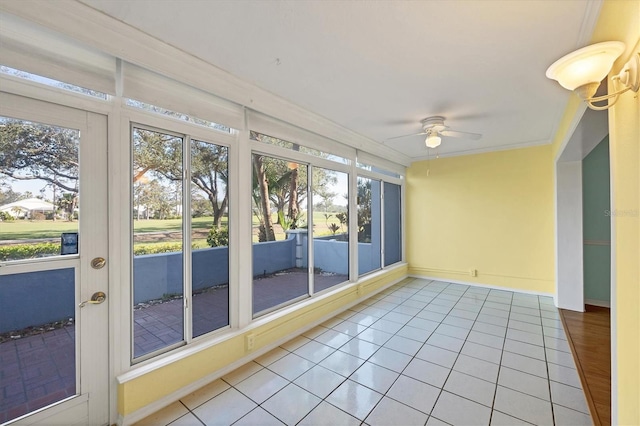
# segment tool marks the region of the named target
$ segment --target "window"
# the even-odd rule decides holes
[[[358,176],[357,181],[358,245],[358,270],[360,275],[382,268],[381,257],[381,244],[382,240],[381,231],[381,181],[364,177]]]
[[[207,142],[191,140],[191,217],[186,220],[191,220],[191,254],[193,337],[197,337],[225,326],[229,325],[229,229],[228,148]]]
[[[313,236],[314,292],[318,292],[349,280],[349,255],[348,204],[349,196],[348,179],[349,175],[346,173],[318,167],[314,167],[312,176],[313,180],[312,190],[313,204]]]
[[[184,121],[203,126],[226,133],[230,133],[232,131],[229,127],[210,121],[173,111],[154,105],[132,99],[126,99],[126,105],[143,110],[175,118]]]
[[[384,182],[384,194],[383,198],[384,214],[384,265],[387,266],[402,260],[402,228],[401,205],[401,186],[388,182]]]
[[[350,160],[341,156],[336,155],[321,151],[317,149],[310,148],[298,144],[262,134],[257,132],[251,131],[250,134],[250,138],[257,141],[272,145],[278,146],[300,152],[321,158],[347,165],[351,164]]]
[[[184,293],[183,254],[183,202],[182,198],[183,154],[184,137],[153,130],[133,127],[133,254],[133,357],[137,358],[184,341],[183,297]]]
[[[191,139],[188,135],[180,135],[136,125],[132,128],[133,150],[132,190],[133,200],[132,218],[133,228],[133,359],[144,359],[195,338],[229,325],[229,283],[228,148],[204,141]]]
[[[358,162],[356,164],[358,168],[369,171],[381,174],[387,176],[395,178],[400,178],[401,176],[399,173],[378,167],[369,164]]]
[[[0,240],[9,241],[0,246],[0,261],[17,260],[65,254],[77,254],[78,219],[79,211],[79,150],[80,134],[78,130],[4,117],[0,117],[0,156],[3,160],[0,169],[0,221],[3,225]]]
[[[105,100],[107,99],[107,94],[97,91],[74,85],[45,77],[8,67],[4,66],[0,66],[0,73],[6,74],[50,86],[93,97]]]
[[[309,295],[307,236],[308,213],[306,207],[308,166],[298,163],[254,153],[252,157],[253,167],[252,211],[253,218],[253,316],[267,312],[292,301]]]

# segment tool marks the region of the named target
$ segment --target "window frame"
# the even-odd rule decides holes
[[[312,154],[258,141],[249,137],[250,129],[245,129],[251,155],[257,154],[267,156],[285,161],[293,161],[299,164],[303,164],[308,167],[307,178],[307,210],[308,222],[312,227],[314,209],[312,199],[312,180],[314,167],[346,173],[349,184],[349,194],[353,193],[351,178],[354,172],[355,164],[355,158],[339,155],[350,161],[350,165],[316,156]],[[312,271],[315,266],[314,258],[313,235],[308,233],[307,244],[307,255],[308,295],[298,297],[287,302],[257,313],[252,312],[251,321],[262,319],[270,314],[312,298],[316,295],[327,293],[357,280],[357,273],[355,278],[352,273],[352,265],[354,261],[352,257],[352,239],[353,231],[350,217],[349,234],[349,277],[346,281],[319,292],[315,292],[314,279]],[[312,149],[314,147],[309,147],[312,143],[305,145],[304,141],[294,141],[283,139],[282,140]],[[253,271],[253,256],[248,270]],[[349,195],[349,204],[351,204],[351,195]],[[275,138],[279,136],[266,135]],[[254,296],[251,292],[251,302]],[[250,218],[249,216],[249,226],[251,226]],[[263,134],[259,130],[255,132]],[[356,271],[357,269],[357,258],[356,260]],[[349,213],[353,209],[349,208]]]
[[[138,357],[134,357],[134,344],[133,299],[134,295],[133,264],[133,218],[130,212],[134,202],[132,181],[133,175],[133,130],[138,129],[156,132],[182,138],[182,187],[183,193],[181,204],[182,212],[190,212],[191,197],[187,196],[184,188],[185,182],[190,186],[191,160],[191,141],[195,141],[223,146],[228,149],[229,187],[230,197],[228,207],[229,211],[235,210],[237,202],[232,194],[236,193],[234,184],[236,173],[232,171],[232,163],[236,160],[239,130],[233,129],[227,133],[169,116],[165,116],[126,105],[123,100],[122,108],[126,111],[121,120],[128,130],[128,180],[129,184],[126,211],[128,254],[129,261],[127,274],[129,278],[128,293],[128,351],[127,356],[129,365],[136,366],[155,360],[159,357],[196,342],[210,340],[211,336],[218,335],[237,327],[237,309],[232,302],[236,291],[232,283],[236,273],[232,267],[233,262],[237,262],[236,243],[231,232],[232,226],[229,222],[229,324],[193,338],[192,268],[191,243],[191,215],[182,214],[183,295],[183,340]]]
[[[362,274],[358,274],[358,278],[363,277],[378,271],[384,270],[388,267],[405,261],[405,252],[404,248],[405,240],[405,223],[404,219],[405,215],[404,196],[405,192],[404,175],[400,174],[395,171],[389,171],[392,173],[397,173],[401,177],[395,177],[382,173],[361,168],[354,165],[356,169],[357,177],[361,177],[374,180],[380,181],[380,215],[381,227],[380,231],[381,235],[380,246],[380,268],[372,270]],[[401,260],[390,265],[386,265],[384,261],[385,233],[384,222],[385,224],[384,197],[384,183],[391,183],[400,186],[400,193],[401,197],[400,206],[400,212],[401,222],[400,226],[401,242]],[[357,193],[355,202],[357,207]]]

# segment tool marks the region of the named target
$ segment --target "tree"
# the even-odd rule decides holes
[[[195,190],[192,190],[191,201],[191,217],[195,218],[207,216],[212,216],[213,214],[209,200],[205,199],[201,194],[199,189],[194,185]]]
[[[191,181],[195,185],[205,194],[211,205],[213,216],[213,227],[220,228],[222,218],[227,208],[229,198],[228,185],[228,148],[213,144],[197,141],[192,141],[191,154]]]
[[[75,130],[11,119],[5,119],[0,127],[0,174],[18,180],[43,180],[66,192],[78,194],[78,159],[79,133]]]
[[[267,173],[265,169],[264,157],[255,153],[253,156],[254,180],[257,184],[258,194],[253,193],[254,203],[260,207],[258,216],[260,223],[259,241],[275,241],[275,234],[273,228],[273,221],[271,215],[271,210],[269,192],[269,183],[267,177]]]
[[[265,224],[270,221],[272,227],[271,210],[272,204],[275,209],[279,224],[284,230],[293,229],[300,226],[301,212],[305,209],[301,208],[308,195],[307,184],[308,167],[300,164],[266,156],[254,155],[254,189],[253,193],[255,212],[260,222],[259,241],[270,241],[264,231]],[[314,167],[312,179],[312,191],[316,193],[331,194],[326,187],[337,182],[337,178],[330,170]],[[298,151],[302,151],[303,146],[254,132],[250,132],[250,137],[258,141]],[[256,168],[256,159],[260,163],[261,169]],[[268,200],[268,207],[265,203],[265,196]]]
[[[371,180],[369,179],[359,177],[357,185],[357,207],[358,241],[363,242],[371,242],[372,200],[372,195]]]
[[[8,204],[19,200],[23,199],[23,194],[14,191],[10,184],[5,182],[6,177],[0,176],[0,205]]]
[[[228,148],[217,145],[199,141],[191,141],[191,183],[204,193],[211,206],[213,217],[213,226],[219,228],[222,218],[226,211],[229,197],[228,190]],[[147,174],[174,182],[181,182],[183,174],[182,160],[183,144],[183,138],[142,129],[134,129],[134,185]]]
[[[68,221],[72,221],[74,216],[74,212],[77,205],[78,197],[76,193],[68,192],[67,193],[63,193],[57,201],[57,206],[66,213],[67,219]]]

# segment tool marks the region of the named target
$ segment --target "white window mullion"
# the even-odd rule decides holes
[[[239,329],[247,326],[253,319],[252,297],[253,278],[252,233],[252,181],[253,175],[252,156],[249,132],[245,117],[244,129],[239,133],[238,153],[233,166],[231,177],[235,176],[235,180],[230,178],[231,183],[237,183],[236,192],[231,188],[230,194],[237,194],[237,199],[236,212],[233,216],[237,218],[234,226],[230,228],[230,244],[235,254],[230,264],[230,271],[238,273],[230,282],[230,310],[232,328],[235,324]],[[242,258],[242,267],[239,265]]]
[[[405,185],[401,183],[400,188],[401,197],[400,202],[400,208],[401,226],[400,230],[401,240],[401,247],[400,245],[401,253],[401,261],[406,263],[406,243],[405,226],[406,222],[405,209],[406,202],[405,204],[406,197],[405,199]]]
[[[186,134],[183,140],[183,164],[182,187],[182,213],[183,245],[183,302],[184,334],[185,342],[188,343],[192,340],[192,318],[193,314],[192,285],[191,226],[191,192],[190,188],[191,174],[191,138]]]
[[[384,186],[385,182],[380,180],[380,245],[380,259],[381,269],[384,269],[386,265],[385,262],[385,214],[384,197],[385,199]]]
[[[307,225],[307,253],[308,275],[308,285],[309,295],[313,296],[315,292],[314,283],[314,255],[313,232],[314,226],[313,195],[312,190],[313,186],[313,172],[314,166],[310,164],[307,167],[307,212],[308,218]]]
[[[357,207],[358,209],[357,192],[357,178],[358,178],[356,166],[354,161],[351,168],[351,171],[349,175],[349,191],[348,214],[349,249],[349,278],[350,282],[354,282],[358,280],[359,273],[358,262],[358,227],[357,223],[358,217]]]

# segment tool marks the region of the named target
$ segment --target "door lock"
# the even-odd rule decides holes
[[[97,257],[93,259],[92,258],[91,265],[94,269],[100,269],[104,267],[106,263],[106,259],[105,259],[101,257]]]
[[[89,300],[84,301],[79,304],[80,309],[81,308],[88,304],[99,304],[103,303],[106,299],[106,295],[104,292],[98,291],[93,294]]]

